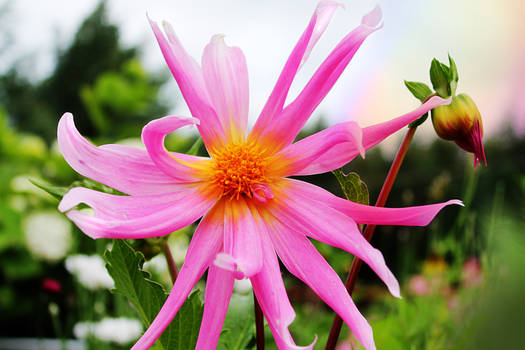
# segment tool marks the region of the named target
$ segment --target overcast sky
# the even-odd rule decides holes
[[[522,22],[525,6],[521,0],[435,0],[372,1],[366,0],[341,1],[346,5],[346,10],[339,10],[294,83],[291,94],[295,96],[336,43],[360,22],[360,18],[378,2],[384,11],[384,28],[369,37],[332,91],[316,111],[316,115],[324,114],[331,123],[352,119],[364,126],[399,115],[415,107],[417,102],[402,85],[403,79],[428,81],[428,67],[433,56],[445,61],[449,51],[458,63],[460,78],[458,91],[470,94],[475,100],[482,113],[486,132],[490,133],[511,110],[518,111],[519,101],[524,114],[523,94],[515,89],[525,88],[524,43],[525,26]],[[143,58],[146,69],[155,71],[164,67],[164,62],[147,22],[146,13],[154,20],[168,20],[189,52],[200,61],[202,50],[213,34],[224,33],[229,45],[239,46],[246,55],[250,77],[250,112],[252,124],[265,101],[287,57],[306,25],[316,5],[317,0],[274,0],[258,1],[236,0],[190,0],[151,1],[108,0],[111,20],[120,26],[123,42],[129,45],[140,45],[143,49]],[[36,79],[44,76],[52,69],[54,46],[69,42],[81,20],[95,8],[97,0],[45,0],[12,0],[8,24],[15,36],[15,43],[9,53],[1,58],[5,69],[14,58],[25,57],[31,64],[31,72]],[[165,93],[178,100],[178,91],[172,79]],[[188,115],[188,110],[183,103],[178,103],[175,112]]]

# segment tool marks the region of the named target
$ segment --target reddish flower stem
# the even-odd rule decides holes
[[[418,127],[409,127],[408,131],[397,153],[388,173],[375,205],[378,207],[383,207],[386,202],[405,156],[417,128]],[[342,319],[336,314],[334,318],[326,345],[325,350],[334,350],[338,340],[342,325]],[[356,257],[355,256],[345,284],[346,288],[351,296],[363,261]],[[369,241],[370,241],[374,233],[376,225],[367,225],[364,231],[363,236]]]
[[[255,315],[256,335],[256,350],[264,350],[265,346],[264,325],[264,316],[262,312],[262,310],[259,304],[255,295],[254,293],[254,311]]]
[[[167,241],[165,241],[163,245],[164,254],[165,256],[172,283],[175,283],[176,280],[178,275],[178,270]]]

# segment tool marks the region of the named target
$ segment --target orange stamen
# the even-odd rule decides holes
[[[222,195],[231,199],[239,199],[241,196],[252,197],[251,186],[256,184],[265,183],[269,180],[266,177],[266,168],[268,163],[268,159],[260,149],[253,143],[244,143],[240,144],[232,143],[214,153],[213,158],[215,160],[212,171],[211,182],[220,187],[222,191]]]

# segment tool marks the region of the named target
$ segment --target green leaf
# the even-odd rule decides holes
[[[440,97],[446,98],[450,96],[449,76],[448,73],[449,70],[447,66],[441,63],[435,58],[432,61],[430,71],[430,78],[434,89]]]
[[[162,344],[168,344],[165,348],[170,350],[175,349],[179,350],[194,349],[196,345],[202,319],[203,313],[203,306],[200,295],[200,291],[194,291],[182,306],[168,328],[164,332],[160,339]]]
[[[456,64],[455,63],[455,62],[449,54],[448,56],[450,68],[449,73],[451,82],[452,81],[458,82],[459,78]]]
[[[110,194],[121,195],[125,195],[125,194],[121,192],[110,187],[93,180],[85,178],[85,179],[80,180],[78,181],[74,181],[69,188],[69,189],[75,187],[83,187],[88,188],[93,190]]]
[[[112,249],[105,252],[106,268],[116,284],[112,292],[120,294],[126,297],[136,310],[145,328],[149,326],[160,310],[166,299],[167,295],[161,285],[151,280],[149,274],[142,269],[144,258],[143,254],[134,250],[129,244],[122,240],[113,240]],[[166,350],[177,349],[181,350],[195,348],[197,338],[199,331],[203,310],[199,292],[193,292],[179,310],[175,318],[163,333],[158,342],[159,346]]]
[[[30,179],[29,181],[34,185],[43,190],[55,198],[59,200],[61,200],[64,195],[69,191],[69,187],[56,186],[42,182],[42,181],[34,179]]]
[[[369,205],[369,194],[368,189],[366,185],[360,178],[358,174],[354,172],[345,175],[342,169],[338,169],[332,172],[336,176],[347,199],[354,202]]]
[[[225,320],[217,349],[220,350],[245,350],[250,342],[255,338],[255,324],[253,308],[253,294],[244,295],[240,295],[233,293],[228,311]]]
[[[455,62],[449,54],[448,56],[450,68],[449,73],[449,78],[451,94],[454,95],[456,91],[457,85],[459,78],[457,68]]]
[[[409,128],[412,128],[417,127],[426,121],[428,117],[428,112],[427,112],[419,118],[413,122],[409,124]]]
[[[191,147],[186,153],[186,154],[191,155],[197,155],[200,148],[202,144],[202,138],[198,137],[197,139]]]
[[[426,98],[430,95],[432,94],[432,90],[425,84],[420,82],[416,82],[408,81],[404,80],[405,85],[413,95],[415,97],[421,101],[423,103]]]
[[[123,193],[119,191],[97,182],[90,179],[83,179],[78,181],[74,181],[70,186],[57,186],[46,183],[40,180],[34,179],[28,180],[33,184],[39,188],[43,190],[55,198],[61,200],[64,195],[73,187],[83,187],[110,194],[123,195]]]
[[[450,70],[448,66],[441,62],[439,62],[441,69],[445,74],[445,75],[447,78],[447,82],[450,82]]]

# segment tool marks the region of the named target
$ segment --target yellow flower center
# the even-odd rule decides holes
[[[238,199],[241,196],[252,197],[252,186],[258,184],[267,182],[265,172],[268,160],[254,143],[245,143],[243,144],[231,144],[217,151],[213,156],[214,161],[212,178],[211,181],[220,187],[222,191],[222,196]]]

